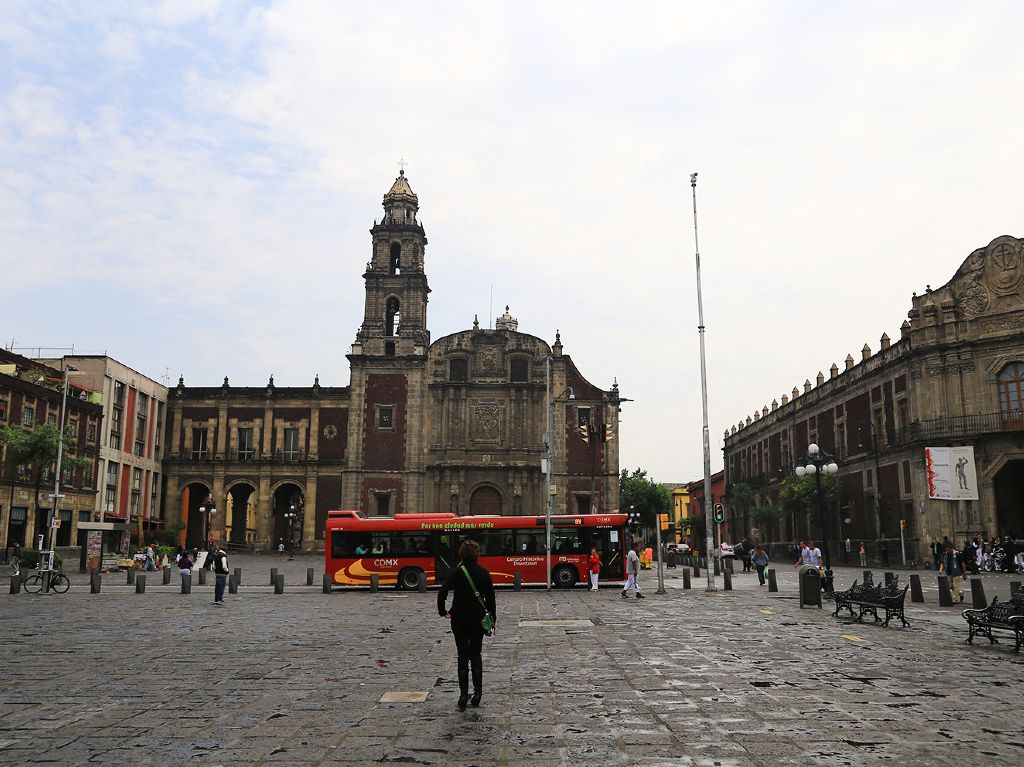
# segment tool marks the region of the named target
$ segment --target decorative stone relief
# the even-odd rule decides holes
[[[501,374],[503,372],[502,367],[502,360],[500,351],[495,348],[487,348],[482,350],[478,353],[476,358],[477,370],[480,374],[489,375]]]
[[[1024,266],[1022,262],[1020,242],[1011,236],[1001,236],[992,241],[986,249],[986,264],[985,275],[989,288],[998,295],[1008,295],[1017,292],[1024,283]]]
[[[474,405],[473,414],[473,439],[477,441],[490,441],[494,442],[499,440],[500,410],[498,405],[494,404]]]
[[[988,310],[990,302],[988,291],[981,283],[974,283],[961,295],[959,300],[960,308],[964,316],[971,317],[975,317],[984,313]]]
[[[1017,330],[1024,328],[1024,314],[1013,314],[1005,316],[985,319],[980,321],[980,328],[982,333],[992,333]]]

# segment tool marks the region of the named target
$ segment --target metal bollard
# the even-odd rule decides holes
[[[307,568],[306,573],[307,578],[306,585],[308,586],[312,586],[314,582],[314,568],[310,567],[311,568]]]
[[[92,572],[90,575],[90,593],[97,594],[101,592],[102,575],[98,572]]]
[[[714,566],[714,576],[721,576],[721,570],[720,561],[718,558],[714,558],[713,564]]]
[[[887,588],[892,585],[895,579],[894,573],[890,571],[886,571],[884,574],[884,584]]]
[[[971,578],[972,605],[976,609],[983,609],[988,606],[983,583],[980,578]]]
[[[203,568],[201,568],[197,571],[199,576],[198,581],[199,585],[205,585],[207,582],[207,571]]]
[[[276,568],[271,568],[270,573],[270,586],[274,586],[276,583],[278,568],[274,567]]]
[[[140,594],[145,593],[146,581],[146,574],[140,574],[135,581],[135,593]]]
[[[238,590],[238,584],[236,578],[237,577],[233,574],[228,577],[228,590],[229,594],[237,594]]]
[[[521,572],[517,570],[514,573],[513,585],[515,591],[520,591],[522,587],[522,577]]]
[[[868,583],[869,581],[873,582],[873,570],[862,570],[862,583]]]
[[[126,571],[127,573],[127,585],[131,585],[135,583],[135,576],[136,574],[134,568],[130,568]]]
[[[172,569],[169,567],[165,567],[162,572],[162,581],[163,585],[167,585],[171,582]]]
[[[700,576],[700,567],[698,564],[694,564],[693,567],[693,577],[695,578],[699,578]]]
[[[21,580],[19,575],[12,575],[10,579],[10,594],[16,594],[20,593],[21,589]]]
[[[723,573],[724,589],[726,591],[732,591],[732,573],[730,569],[726,568]]]
[[[417,590],[422,593],[424,593],[427,591],[427,587],[426,574],[420,571],[418,579]]]
[[[237,566],[234,570],[234,575],[236,583],[236,586],[241,584],[242,578],[242,569]]]
[[[1010,598],[1012,599],[1016,593],[1020,590],[1021,586],[1021,581],[1012,581],[1012,579],[1009,583],[1010,587]]]
[[[284,574],[278,574],[275,581],[274,588],[274,594],[284,594]]]
[[[683,569],[683,589],[691,589],[691,578],[689,569]]]
[[[778,589],[776,571],[774,568],[770,568],[767,570],[768,582],[768,591],[777,593]]]
[[[939,597],[939,602],[940,606],[949,607],[953,606],[953,600],[947,576],[941,575],[937,579],[938,583]]]
[[[912,602],[923,603],[924,601],[923,590],[921,580],[919,574],[910,574],[910,584],[911,600]]]
[[[724,569],[728,571],[732,575],[734,571],[734,558],[729,557],[724,560]]]
[[[331,579],[329,573],[325,572],[323,575],[322,585],[322,589],[323,593],[332,593],[332,584]]]
[[[191,574],[183,574],[181,577],[181,594],[191,594]]]
[[[370,575],[369,589],[371,593],[376,593],[379,589],[379,575],[375,573]]]

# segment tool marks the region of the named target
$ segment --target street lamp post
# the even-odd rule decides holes
[[[203,516],[204,522],[204,537],[203,541],[204,545],[208,542],[210,534],[212,529],[211,516],[216,513],[216,508],[211,496],[210,495],[198,509]]]
[[[834,474],[838,473],[839,468],[834,459],[830,454],[821,450],[817,444],[811,443],[808,447],[806,456],[802,460],[804,465],[797,465],[794,472],[798,476],[813,475],[815,479],[816,492],[822,527],[822,549],[825,571],[825,590],[827,594],[833,592],[833,578],[828,541],[829,535],[828,514],[825,507],[824,493],[821,481],[822,474]]]
[[[555,403],[568,394],[567,400],[574,400],[575,396],[571,386],[566,388],[556,397],[552,397],[552,375],[551,368],[552,358],[549,354],[546,359],[547,428],[545,436],[546,450],[546,464],[547,492],[545,508],[545,547],[546,569],[546,588],[550,592],[552,571],[551,566],[552,509],[554,500],[555,488],[553,484],[553,470],[554,448],[553,442],[554,414]]]
[[[48,561],[47,570],[52,569],[54,560],[55,538],[56,530],[54,522],[57,517],[57,508],[60,500],[63,496],[60,492],[60,484],[62,467],[64,432],[66,419],[66,405],[69,383],[69,376],[71,372],[76,372],[80,369],[68,363],[64,369],[61,409],[58,438],[58,450],[51,507],[48,517],[49,538],[48,543]],[[48,592],[49,583],[48,575],[46,584]]]
[[[871,448],[874,459],[875,470],[874,477],[874,501],[876,520],[879,538],[879,551],[882,567],[889,567],[889,558],[886,540],[886,526],[882,508],[879,458],[880,450],[880,445],[877,432],[872,421],[868,420],[860,424],[858,430],[862,432],[864,426],[868,425]],[[863,439],[860,444],[863,448]]]
[[[288,536],[289,560],[294,559],[294,532],[296,523],[300,516],[296,509],[295,504],[290,504],[289,511],[285,512],[284,516],[288,524]]]

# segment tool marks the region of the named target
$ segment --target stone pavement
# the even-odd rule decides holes
[[[911,629],[844,624],[825,610],[800,610],[785,566],[780,595],[767,595],[750,575],[737,574],[735,592],[681,591],[673,573],[666,596],[653,595],[654,576],[643,573],[648,600],[623,600],[614,586],[598,592],[499,591],[498,634],[485,642],[485,693],[482,707],[462,714],[455,710],[454,649],[446,624],[435,612],[436,593],[344,591],[327,595],[298,584],[316,558],[285,565],[289,587],[278,596],[268,586],[273,557],[246,559],[241,593],[222,608],[212,605],[212,582],[185,596],[158,584],[137,596],[121,575],[107,576],[101,595],[90,595],[80,578],[66,595],[0,595],[1,656],[6,690],[0,705],[0,764],[212,765],[581,765],[817,765],[946,765],[954,763],[1017,765],[1024,760],[1021,731],[1024,657],[1013,656],[1006,644],[965,646],[957,610],[910,606]],[[381,703],[382,695],[399,692],[427,693],[422,703]],[[570,627],[530,625],[537,619],[591,621]]]

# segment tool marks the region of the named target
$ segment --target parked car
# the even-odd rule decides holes
[[[668,543],[665,549],[669,552],[675,552],[681,554],[681,555],[689,553],[690,549],[689,545],[685,543]]]
[[[720,557],[723,558],[731,557],[735,557],[734,547],[730,544],[723,541],[720,545]]]

